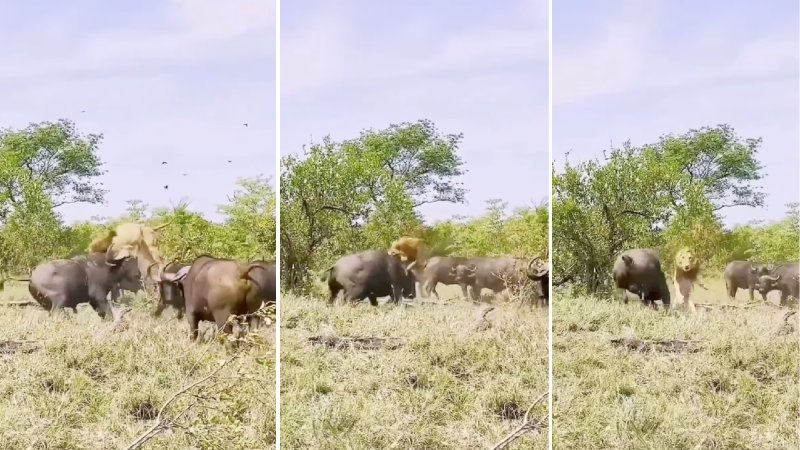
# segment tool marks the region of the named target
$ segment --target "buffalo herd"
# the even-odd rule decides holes
[[[646,305],[657,307],[655,302],[660,300],[665,308],[670,308],[671,296],[659,256],[654,249],[633,249],[624,252],[616,259],[612,273],[615,286],[626,303],[631,298],[636,298]],[[747,261],[731,261],[724,269],[723,275],[729,300],[733,302],[738,289],[748,289],[750,301],[754,301],[754,291],[759,291],[765,303],[769,292],[776,290],[780,292],[780,305],[785,306],[789,297],[796,299],[800,298],[800,270],[798,262],[787,262],[770,267],[762,263]],[[695,310],[691,295],[695,285],[707,289],[698,277],[699,267],[698,258],[686,247],[676,253],[673,271],[675,302],[690,311]]]
[[[261,260],[246,262],[203,255],[186,264],[175,262],[163,264],[153,239],[154,229],[139,224],[123,223],[107,235],[92,242],[87,255],[45,262],[35,267],[29,278],[16,278],[28,282],[30,295],[44,308],[52,313],[66,308],[76,311],[77,304],[88,303],[103,318],[115,316],[112,303],[119,298],[121,290],[136,292],[142,289],[158,291],[158,304],[152,315],[159,316],[168,305],[177,310],[179,319],[186,315],[191,339],[197,339],[199,321],[210,321],[225,332],[230,332],[232,328],[231,316],[247,317],[251,328],[257,327],[261,318],[255,313],[265,304],[276,303],[276,263]]]
[[[345,300],[352,301],[369,299],[372,305],[377,305],[377,298],[387,296],[396,304],[403,298],[430,297],[432,293],[438,299],[436,284],[459,285],[463,296],[478,300],[483,289],[488,289],[495,293],[500,293],[512,286],[521,286],[529,282],[538,286],[539,305],[547,305],[549,301],[549,268],[547,262],[537,257],[529,260],[507,257],[488,258],[480,257],[427,256],[422,239],[403,237],[394,242],[390,250],[371,250],[343,256],[323,273],[322,280],[327,282],[329,293],[329,303],[333,303],[338,294],[342,292]]]

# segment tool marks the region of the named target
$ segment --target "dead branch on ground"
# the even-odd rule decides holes
[[[31,353],[41,348],[43,342],[30,340],[22,340],[18,341],[14,340],[8,340],[6,341],[0,341],[0,354],[13,354],[18,352],[25,353]]]
[[[15,307],[36,306],[40,305],[38,303],[32,300],[23,300],[21,301],[12,301],[0,302],[0,306]]]
[[[506,449],[512,443],[528,432],[537,431],[548,426],[545,422],[546,418],[533,421],[531,421],[530,416],[531,411],[546,397],[547,393],[545,391],[527,410],[524,417],[523,424],[513,431],[502,440],[497,443],[491,450],[499,450]]]
[[[667,340],[647,341],[634,338],[629,338],[619,338],[611,339],[611,343],[617,346],[623,347],[629,350],[640,352],[657,351],[655,352],[674,353],[687,352],[692,353],[700,351],[702,348],[698,341],[674,340]]]
[[[323,346],[329,349],[338,350],[350,349],[353,350],[377,350],[385,348],[391,350],[399,348],[403,345],[402,341],[398,338],[362,337],[340,337],[333,335],[326,335],[324,336],[316,336],[308,338],[312,344]]]
[[[226,360],[216,369],[204,377],[188,385],[175,393],[162,405],[157,414],[155,419],[156,423],[143,433],[132,443],[125,450],[135,450],[140,448],[150,440],[163,431],[175,427],[176,421],[186,413],[194,404],[191,405],[180,412],[175,418],[171,419],[165,416],[166,411],[181,395],[185,394],[192,389],[212,379],[230,363],[240,356],[237,354]]]

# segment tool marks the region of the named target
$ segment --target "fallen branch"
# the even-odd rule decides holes
[[[161,407],[155,419],[156,423],[127,447],[126,450],[135,450],[140,448],[147,442],[163,431],[171,427],[174,420],[170,420],[164,417],[166,409],[183,394],[214,377],[225,367],[231,362],[240,356],[237,354],[226,360],[216,369],[204,377],[190,384],[172,395]],[[186,411],[185,409],[178,417],[182,416]]]
[[[22,341],[0,341],[0,354],[13,354],[18,352],[25,353],[31,353],[41,348],[41,342],[28,340]]]
[[[546,397],[547,393],[545,391],[527,410],[524,417],[523,424],[513,431],[494,446],[491,450],[501,450],[507,448],[512,443],[527,433],[547,426],[542,419],[534,422],[531,422],[529,417],[532,410]]]
[[[347,349],[362,350],[376,350],[386,348],[391,350],[399,348],[404,344],[397,338],[361,337],[348,337],[326,336],[316,336],[308,338],[313,344],[323,346],[330,349],[339,350]]]
[[[719,309],[722,310],[750,309],[760,307],[764,303],[748,303],[743,305],[723,304],[711,304],[695,303],[695,306],[709,310]]]
[[[32,300],[25,300],[21,301],[14,301],[0,302],[0,306],[17,307],[33,306],[37,306],[40,305],[36,302]]]
[[[698,341],[671,340],[646,341],[633,338],[616,338],[610,340],[614,345],[623,347],[627,349],[640,352],[655,351],[669,353],[673,353],[688,352],[692,353],[700,351],[701,347]]]

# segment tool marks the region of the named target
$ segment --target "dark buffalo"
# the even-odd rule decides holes
[[[665,276],[661,268],[661,262],[656,252],[650,249],[634,249],[623,252],[616,260],[612,273],[614,281],[625,303],[628,303],[629,296],[625,290],[635,295],[646,305],[648,304],[655,308],[655,300],[661,300],[665,308],[669,308],[670,302],[670,295]]]
[[[88,302],[101,318],[112,315],[112,308],[106,298],[115,286],[127,290],[139,281],[138,271],[129,270],[132,266],[123,264],[123,261],[108,261],[105,255],[99,253],[62,260],[57,260],[41,264],[34,269],[29,280],[29,291],[35,300],[44,308],[54,312],[60,309],[70,308],[77,313],[77,304]]]
[[[136,258],[127,258],[122,261],[122,269],[127,275],[118,283],[113,286],[111,290],[111,300],[116,301],[121,295],[121,291],[128,291],[134,294],[143,289],[143,285],[141,273]]]
[[[169,305],[176,310],[178,319],[182,318],[186,309],[184,296],[181,284],[170,280],[169,276],[165,279],[164,274],[176,275],[183,269],[190,266],[176,262],[171,262],[165,266],[162,272],[160,280],[157,285],[159,294],[159,302],[156,308],[153,312],[153,316],[157,317],[161,315],[164,309]],[[188,268],[184,270],[188,273]]]
[[[262,300],[258,285],[252,273],[260,269],[257,264],[249,264],[227,259],[221,259],[203,255],[196,258],[188,268],[184,267],[174,274],[168,273],[161,274],[161,280],[177,284],[185,299],[186,315],[190,329],[190,338],[195,341],[198,337],[198,325],[201,320],[212,321],[226,333],[231,333],[233,325],[229,320],[231,315],[243,315],[250,314],[249,320],[252,328],[258,324],[258,317],[252,314],[262,306]]]
[[[541,293],[541,302],[540,306],[545,306],[549,304],[549,284],[550,280],[549,275],[549,264],[537,257],[530,260],[527,266],[525,273],[527,277],[535,282],[538,282]]]
[[[265,304],[275,304],[277,301],[276,274],[276,266],[275,261],[271,262],[259,260],[251,262],[259,268],[251,271],[249,276],[259,285],[259,294]]]
[[[467,284],[461,285],[455,276],[453,269],[459,265],[467,264],[469,258],[461,257],[443,257],[438,256],[429,258],[423,272],[421,294],[429,298],[432,292],[439,300],[439,296],[436,290],[437,283],[441,283],[447,285],[459,284],[462,289],[462,294],[464,298],[468,297]]]
[[[733,302],[738,289],[748,289],[750,302],[754,301],[754,291],[758,284],[759,276],[768,274],[769,270],[764,264],[746,261],[732,261],[726,267],[723,273],[728,295],[730,301]],[[762,295],[763,300],[767,301],[766,295]]]
[[[354,301],[369,298],[371,304],[376,306],[378,297],[390,296],[393,303],[399,303],[401,297],[412,298],[416,296],[415,277],[412,272],[407,272],[399,260],[382,250],[371,250],[345,256],[339,259],[327,272],[327,281],[330,293],[329,301],[332,305],[339,292],[343,290],[345,300]]]
[[[780,299],[780,305],[784,306],[788,297],[792,297],[796,299],[800,298],[799,294],[800,288],[800,263],[795,262],[778,265],[767,274],[762,274],[759,278],[758,285],[758,289],[762,296],[766,299],[766,295],[773,290],[779,290],[781,294]]]
[[[457,280],[463,291],[468,286],[472,286],[472,297],[474,301],[479,299],[483,288],[491,289],[494,293],[499,293],[505,290],[508,282],[517,284],[524,281],[526,262],[522,260],[508,257],[499,258],[469,258],[464,264],[460,264],[451,270],[451,275]]]

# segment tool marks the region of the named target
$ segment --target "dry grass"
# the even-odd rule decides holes
[[[554,448],[613,449],[779,449],[800,448],[798,436],[798,368],[798,335],[785,330],[783,319],[786,310],[765,306],[729,310],[717,308],[692,316],[681,311],[655,312],[635,304],[624,305],[607,299],[577,298],[557,292],[554,298],[554,418]],[[674,339],[693,342],[700,350],[695,352],[638,351],[613,345],[610,339],[619,337],[646,340]],[[723,304],[728,302],[721,280],[706,280],[710,291],[698,290],[696,303]],[[746,292],[740,291],[737,296],[739,306],[748,302]],[[777,293],[771,293],[770,300],[777,304]]]
[[[32,341],[23,352],[8,344],[0,354],[0,449],[106,449],[125,448],[154,424],[159,408],[176,392],[211,373],[232,356],[219,342],[196,344],[188,340],[188,325],[168,310],[158,319],[152,319],[142,296],[133,301],[133,311],[125,316],[126,326],[113,333],[111,321],[102,322],[90,307],[52,317],[38,306],[17,307],[0,306],[0,341]],[[270,326],[250,335],[243,351],[214,377],[181,395],[163,415],[171,423],[141,447],[149,449],[257,449],[275,448],[275,414],[274,327]],[[24,283],[8,284],[0,299],[0,303],[29,299]]]
[[[283,295],[281,305],[281,443],[285,448],[486,449],[520,426],[527,408],[548,388],[547,365],[547,315],[543,312],[495,302],[495,310],[488,314],[488,326],[475,319],[488,307],[463,300],[452,300],[444,304],[418,303],[412,307],[349,305],[328,306],[323,298],[302,298]],[[525,435],[510,448],[547,448],[547,432],[545,428],[541,433]],[[344,345],[328,345],[327,342],[339,343],[346,337],[394,338],[375,351],[376,340],[344,341]],[[439,291],[443,298],[454,295],[459,290],[440,286]],[[547,419],[545,402],[530,414]],[[316,345],[309,340],[320,335]]]

